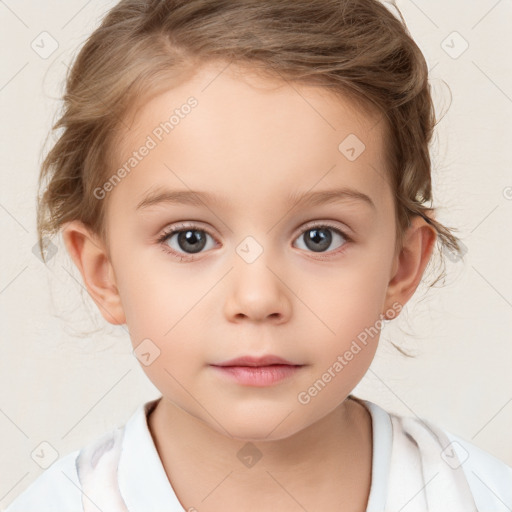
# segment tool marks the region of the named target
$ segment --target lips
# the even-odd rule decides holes
[[[238,357],[230,360],[226,361],[213,365],[214,366],[228,367],[230,366],[239,367],[243,366],[248,367],[256,367],[276,365],[303,366],[289,361],[278,356],[272,355],[268,355],[257,357],[247,355],[247,356]]]
[[[278,356],[272,355],[266,355],[261,357],[245,356],[236,358],[213,365],[211,365],[216,374],[229,381],[237,383],[238,385],[254,387],[264,387],[274,385],[291,378],[298,373],[304,365],[299,365]]]

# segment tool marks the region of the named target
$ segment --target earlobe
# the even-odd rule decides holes
[[[103,317],[110,323],[116,325],[122,325],[126,322],[112,265],[108,257],[106,249],[99,237],[80,221],[72,221],[64,225],[62,232],[63,239],[67,250],[80,272],[87,291],[98,307]]]
[[[412,296],[417,288],[432,254],[437,236],[436,230],[421,217],[417,216],[411,220],[411,224],[404,236],[403,246],[399,254],[394,258],[392,275],[388,285],[386,296],[386,309],[395,303],[399,303],[403,307]]]

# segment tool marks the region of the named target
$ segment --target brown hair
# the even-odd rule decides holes
[[[445,249],[461,255],[458,238],[447,228],[434,219],[434,208],[425,203],[432,202],[431,165],[429,146],[436,123],[425,58],[408,32],[401,14],[399,19],[376,0],[121,0],[107,15],[85,43],[68,73],[62,115],[52,129],[63,131],[41,165],[40,186],[45,189],[38,199],[37,224],[41,253],[47,236],[57,233],[63,224],[74,219],[81,220],[105,241],[105,202],[96,198],[93,191],[102,185],[111,174],[116,137],[127,114],[134,105],[188,77],[202,64],[216,60],[246,65],[272,77],[326,87],[333,93],[352,97],[363,108],[378,113],[385,122],[388,152],[387,158],[389,178],[394,191],[397,226],[397,249],[401,246],[403,235],[413,216],[420,215],[436,229],[438,243]]]

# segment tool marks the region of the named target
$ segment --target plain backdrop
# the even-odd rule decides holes
[[[444,285],[428,291],[423,285],[398,319],[385,327],[374,363],[353,393],[398,414],[423,417],[464,438],[512,465],[512,268],[510,263],[512,248],[512,65],[512,1],[398,0],[398,4],[414,37],[427,58],[440,122],[432,145],[435,206],[439,206],[439,220],[456,228],[467,250],[464,260],[447,260],[447,279]],[[45,452],[46,463],[64,455],[126,421],[139,404],[160,395],[146,377],[132,351],[126,330],[106,324],[82,286],[79,274],[66,253],[59,237],[54,240],[57,255],[45,266],[34,251],[36,242],[35,213],[36,184],[45,140],[59,108],[66,68],[78,49],[114,2],[94,0],[44,1],[8,0],[0,2],[0,29],[2,64],[0,70],[1,144],[0,224],[1,228],[0,277],[1,352],[0,359],[0,502],[4,507],[44,471],[36,454]],[[391,346],[392,341],[416,356],[407,359]]]

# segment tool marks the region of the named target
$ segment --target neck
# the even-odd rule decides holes
[[[226,436],[162,397],[149,417],[148,425],[166,473],[178,498],[186,510],[193,507],[201,511],[216,510],[253,510],[275,510],[278,503],[280,510],[301,510],[299,504],[307,510],[317,509],[325,501],[324,509],[331,510],[335,502],[347,510],[365,510],[371,479],[372,435],[371,416],[365,407],[356,400],[347,399],[322,419],[289,437],[283,439],[251,442]],[[248,505],[240,508],[241,503]]]

